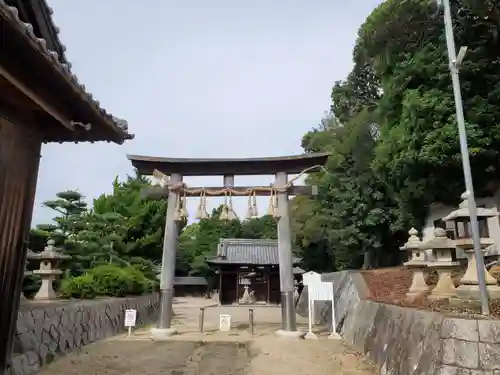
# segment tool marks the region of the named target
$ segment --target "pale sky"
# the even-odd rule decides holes
[[[129,122],[129,129],[137,137],[121,146],[106,143],[90,144],[52,144],[43,146],[33,224],[46,222],[54,216],[52,210],[41,207],[41,202],[53,198],[57,192],[74,188],[85,195],[88,201],[111,189],[113,178],[133,173],[125,154],[179,157],[243,157],[276,156],[301,153],[300,140],[305,133],[318,123],[330,104],[330,93],[334,81],[345,78],[352,65],[352,51],[358,27],[381,0],[334,1],[330,0],[255,0],[251,1],[219,0],[87,0],[83,1],[49,0],[62,42],[67,48],[67,56],[80,80],[108,112]],[[269,185],[271,176],[258,177],[236,177],[236,185]],[[187,179],[188,185],[207,186],[220,185],[223,177]],[[244,214],[245,202],[236,203],[239,216]],[[264,202],[259,208],[262,213],[267,208]]]

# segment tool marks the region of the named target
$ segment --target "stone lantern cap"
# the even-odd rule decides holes
[[[466,218],[470,217],[470,212],[468,204],[467,193],[463,193],[461,197],[462,201],[460,204],[458,209],[453,211],[448,215],[442,218],[443,221],[450,221],[461,218]],[[478,218],[488,218],[492,217],[499,216],[500,214],[496,209],[491,209],[479,207],[476,210]]]
[[[409,238],[407,242],[399,249],[401,250],[410,253],[410,260],[404,263],[405,266],[414,268],[415,267],[421,268],[427,266],[427,263],[425,259],[425,252],[420,247],[422,242],[418,236],[418,232],[415,228],[411,228],[408,233],[409,233]]]
[[[421,250],[420,245],[421,247],[422,242],[418,236],[418,232],[415,228],[411,228],[408,233],[409,233],[409,237],[407,242],[402,246],[401,245],[400,250],[404,251],[413,250]]]
[[[54,240],[51,239],[47,241],[47,245],[41,253],[37,254],[37,258],[39,259],[46,260],[62,260],[69,259],[72,257],[59,252],[58,249],[53,245],[55,244]]]
[[[425,250],[439,250],[454,249],[456,248],[454,240],[449,239],[446,235],[446,231],[441,228],[436,228],[434,232],[435,237],[429,240],[424,242],[420,245],[420,249]]]

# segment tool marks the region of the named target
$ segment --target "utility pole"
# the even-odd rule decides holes
[[[470,222],[474,249],[475,253],[478,279],[480,292],[481,310],[483,315],[489,315],[488,293],[486,287],[484,261],[480,243],[479,227],[477,217],[477,209],[475,199],[468,148],[462,99],[459,76],[459,70],[468,47],[461,47],[457,58],[454,37],[450,0],[437,0],[437,4],[443,8],[446,39],[449,61],[449,66],[452,80],[456,111],[456,115],[459,135],[461,155],[470,216]]]

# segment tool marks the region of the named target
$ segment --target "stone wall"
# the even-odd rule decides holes
[[[340,272],[324,275],[324,281],[334,281],[337,330],[343,337],[346,342],[367,355],[371,360],[379,365],[381,374],[402,375],[500,375],[500,321],[480,318],[470,319],[446,316],[438,313],[406,308],[364,300],[367,295],[367,289],[361,274],[354,272]],[[316,322],[322,324],[331,323],[331,303],[321,301],[315,308]],[[297,311],[302,315],[307,315],[307,291],[305,287],[297,306]]]
[[[129,298],[100,299],[88,301],[67,302],[59,301],[48,303],[38,303],[30,302],[22,304],[19,313],[17,323],[17,330],[14,345],[11,374],[20,375],[26,375],[36,373],[42,366],[51,362],[58,357],[78,349],[83,346],[114,335],[124,331],[124,317],[126,309],[137,309],[137,326],[154,322],[157,318],[159,307],[158,294]]]

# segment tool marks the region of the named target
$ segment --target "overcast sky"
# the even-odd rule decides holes
[[[53,198],[57,192],[77,188],[89,201],[110,189],[115,176],[125,176],[133,171],[125,154],[182,157],[242,157],[275,156],[301,153],[300,140],[304,133],[317,124],[330,104],[330,91],[334,81],[345,78],[352,65],[351,54],[359,25],[381,0],[334,1],[330,0],[255,0],[251,1],[219,0],[88,0],[82,1],[48,0],[54,11],[53,16],[75,74],[107,111],[127,120],[136,138],[120,146],[108,143],[48,145],[43,147],[33,224],[45,222],[54,216],[52,210],[41,207],[41,202]],[[271,177],[236,177],[236,185],[258,184],[269,185]],[[187,179],[189,185],[220,185],[222,178]],[[238,214],[242,215],[245,203],[238,202]]]

